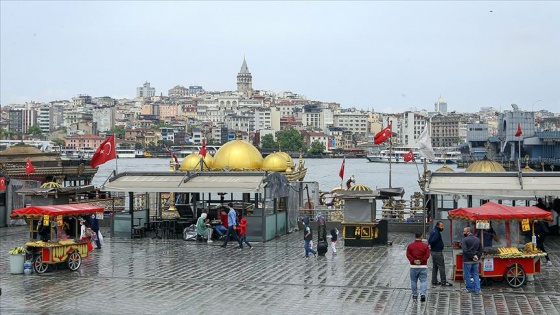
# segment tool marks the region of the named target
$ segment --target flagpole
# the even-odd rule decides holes
[[[391,136],[389,139],[390,143],[389,154],[389,188],[392,188],[392,156],[393,152],[392,147],[392,130],[391,132]]]
[[[518,157],[518,171],[521,171],[521,139],[519,140]]]
[[[116,159],[115,157],[115,171],[118,175],[119,172],[118,171],[118,155]]]

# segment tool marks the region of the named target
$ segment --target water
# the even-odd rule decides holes
[[[369,162],[365,159],[347,159],[345,163],[344,179],[342,183],[344,187],[349,177],[355,175],[355,184],[363,184],[373,189],[389,187],[389,163],[373,163]],[[307,159],[303,161],[308,170],[305,180],[318,182],[319,186],[322,191],[329,191],[333,188],[341,185],[341,180],[339,176],[339,172],[342,163],[342,159]],[[423,170],[423,165],[407,164],[400,163],[392,165],[392,174],[391,178],[392,187],[403,187],[405,191],[405,198],[417,191],[421,191],[417,181]],[[117,159],[118,172],[135,171],[169,171],[169,159],[159,158],[141,158],[139,159]],[[115,168],[115,159],[100,166],[98,171],[93,180],[93,184],[97,187],[101,186],[107,179]],[[430,164],[427,169],[434,171],[441,167],[441,164]],[[456,165],[447,165],[452,169],[456,170]]]

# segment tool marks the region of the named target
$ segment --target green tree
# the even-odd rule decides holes
[[[28,128],[28,134],[31,134],[37,136],[42,134],[42,131],[39,125],[35,124]]]
[[[144,149],[143,145],[141,144],[143,143],[137,142],[135,144],[135,149],[138,150]]]
[[[261,139],[261,148],[266,149],[274,149],[278,148],[277,144],[274,140],[274,138],[272,134],[265,134]]]
[[[51,142],[55,143],[58,146],[65,146],[65,141],[61,139],[55,138],[50,140],[52,141]]]
[[[319,154],[322,154],[325,150],[325,146],[323,142],[316,140],[312,143],[311,144],[310,153],[315,155]]]
[[[120,126],[116,126],[112,128],[111,127],[110,131],[115,134],[116,137],[120,139],[124,139],[125,132],[125,128]]]
[[[286,151],[306,151],[301,134],[297,130],[292,127],[291,129],[284,131],[280,131],[277,136],[277,143],[280,149]]]

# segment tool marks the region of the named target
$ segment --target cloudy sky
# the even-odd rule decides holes
[[[236,90],[236,77],[245,55],[252,76],[254,90],[291,91],[315,100],[341,103],[344,108],[353,107],[385,112],[397,112],[412,109],[433,109],[433,104],[440,95],[446,100],[450,111],[473,112],[486,105],[506,110],[515,102],[522,110],[545,109],[560,113],[560,1],[453,1],[402,1],[398,2],[366,1],[351,2],[319,1],[298,2],[245,1],[174,1],[170,2],[128,1],[105,2],[97,1],[7,1],[1,0],[0,84],[1,104],[70,99],[80,93],[93,96],[134,97],[136,88],[149,81],[158,95],[177,85],[201,85],[207,90]]]

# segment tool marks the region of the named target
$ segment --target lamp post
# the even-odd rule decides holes
[[[532,112],[534,112],[534,105],[538,102],[542,101],[543,100],[537,100],[533,102],[532,105]]]

